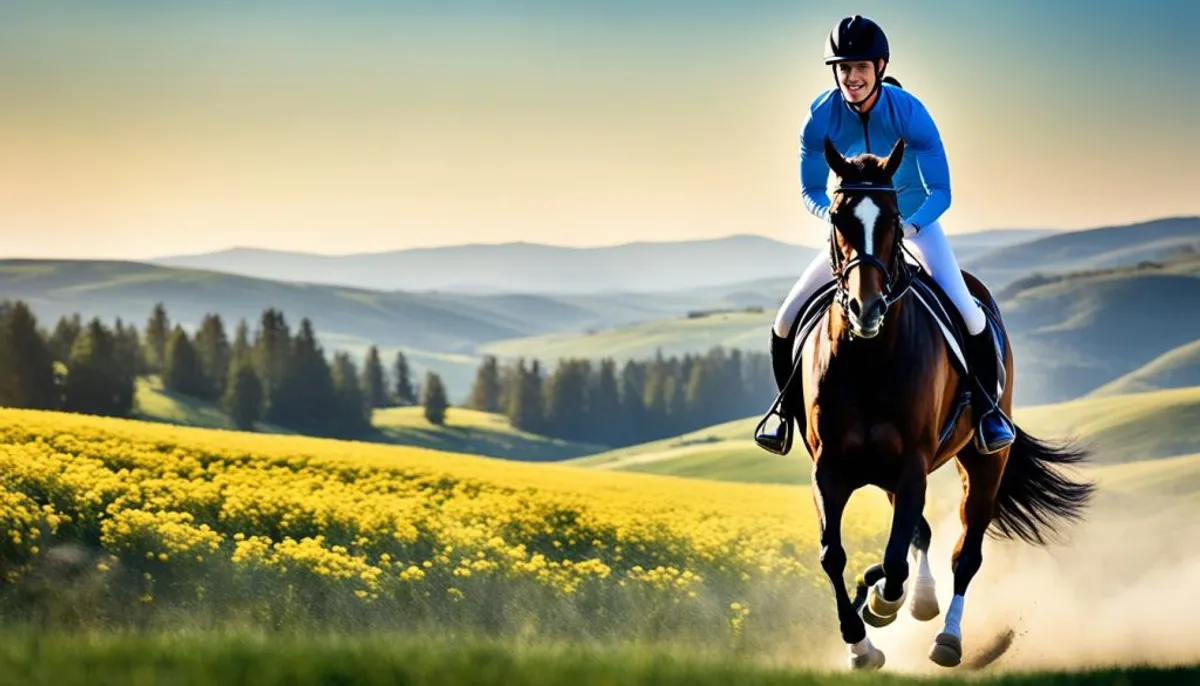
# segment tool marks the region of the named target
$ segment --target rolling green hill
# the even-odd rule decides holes
[[[1014,344],[1017,375],[1016,395],[1017,405],[1045,404],[1080,397],[1149,363],[1165,353],[1200,340],[1200,318],[1185,315],[1179,304],[1200,301],[1200,254],[1180,256],[1166,263],[1062,275],[1011,286],[1002,296],[1001,309]],[[502,356],[525,354],[549,360],[565,357],[651,357],[659,348],[666,354],[702,353],[715,344],[765,353],[773,310],[758,312],[730,312],[692,318],[683,316],[635,324],[588,334],[552,334],[486,344],[483,350]],[[1157,367],[1148,371],[1165,374],[1167,370]],[[1163,365],[1184,362],[1174,357]]]
[[[1200,434],[1192,429],[1200,423],[1200,386],[1190,388],[1098,398],[1086,398],[1058,404],[1018,408],[1014,417],[1021,427],[1037,437],[1052,440],[1074,438],[1093,451],[1093,464],[1129,463],[1200,452]],[[570,461],[573,465],[602,469],[718,479],[731,481],[799,484],[809,482],[810,461],[799,442],[788,456],[775,456],[754,445],[752,436],[759,417],[751,417],[710,427],[676,437],[607,452]]]
[[[1039,239],[1001,247],[962,260],[962,265],[996,289],[1033,272],[1050,273],[1132,266],[1146,260],[1160,260],[1184,248],[1200,249],[1200,217],[1174,217],[1134,224],[1058,233]]]
[[[704,352],[714,346],[766,351],[767,332],[773,317],[771,312],[740,311],[717,313],[696,317],[681,316],[636,323],[592,333],[558,333],[497,342],[483,345],[480,351],[506,358],[525,356],[550,361],[565,357],[632,359],[653,358],[660,349],[665,356]]]
[[[458,407],[448,408],[445,425],[437,426],[425,420],[422,407],[396,407],[375,410],[372,420],[375,432],[360,439],[365,441],[430,448],[444,451],[524,461],[557,461],[604,451],[605,447],[545,437],[511,428],[504,416]],[[231,420],[216,404],[174,393],[163,388],[159,377],[142,377],[137,380],[135,399],[135,418],[144,420],[205,428],[234,429]],[[267,423],[260,423],[256,428],[261,433],[292,434],[288,429]]]
[[[159,376],[140,377],[136,380],[134,417],[138,419],[187,426],[220,429],[234,429],[233,423],[217,404],[173,392],[164,388]],[[266,423],[260,423],[257,429],[265,433],[275,433],[286,434],[293,433],[285,428]]]
[[[252,329],[266,307],[282,309],[293,330],[304,316],[311,319],[326,350],[340,349],[361,356],[371,344],[378,344],[389,361],[396,350],[404,350],[418,378],[429,368],[442,375],[453,401],[464,397],[478,365],[476,346],[487,342],[565,330],[581,331],[727,305],[720,289],[704,294],[623,294],[560,296],[510,295],[464,295],[440,293],[388,292],[267,280],[199,270],[162,267],[133,262],[74,260],[0,260],[0,292],[4,297],[28,302],[44,327],[51,328],[58,317],[78,312],[86,318],[97,316],[110,323],[115,317],[142,326],[156,302],[164,302],[172,321],[193,329],[209,311],[221,314],[231,334],[238,318],[246,318]]]
[[[1018,377],[1017,404],[1054,402],[1082,396],[1146,364],[1172,350],[1200,339],[1200,318],[1186,314],[1182,304],[1200,300],[1200,254],[1159,266],[1144,266],[1073,275],[1020,290],[1001,301],[1001,308],[1014,341],[1014,354]]]
[[[605,447],[540,436],[512,428],[504,416],[454,406],[447,410],[446,423],[441,426],[432,425],[424,417],[422,407],[398,407],[375,410],[372,421],[382,442],[423,447],[445,451],[525,461],[558,461],[603,451]]]
[[[1097,396],[1113,395],[1192,386],[1200,386],[1200,339],[1188,344],[1178,347],[1156,358],[1149,363],[1093,391],[1090,395]]]

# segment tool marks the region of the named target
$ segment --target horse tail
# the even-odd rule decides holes
[[[1010,539],[1017,537],[1030,544],[1045,545],[1047,530],[1052,531],[1058,521],[1074,521],[1079,519],[1095,490],[1094,484],[1070,478],[1058,472],[1055,468],[1060,465],[1077,465],[1086,459],[1087,451],[1067,444],[1053,445],[1038,439],[1017,428],[1015,441],[1011,446],[996,498],[991,534]]]

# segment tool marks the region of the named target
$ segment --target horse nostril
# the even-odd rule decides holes
[[[851,299],[849,306],[851,313],[857,316],[861,315],[861,307],[859,299]]]
[[[886,314],[888,307],[886,301],[881,298],[873,303],[872,309],[876,318],[882,319]]]

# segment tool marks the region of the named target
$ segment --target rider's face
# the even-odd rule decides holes
[[[874,88],[876,77],[874,65],[868,60],[844,62],[836,64],[837,79],[843,95],[848,102],[857,103],[865,99]]]

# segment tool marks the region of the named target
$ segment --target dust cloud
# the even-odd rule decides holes
[[[1200,533],[1197,500],[1174,495],[1112,491],[1102,483],[1084,520],[1061,527],[1060,540],[1045,547],[989,538],[985,543],[983,565],[967,592],[963,620],[963,663],[957,670],[983,669],[987,671],[1072,670],[1112,666],[1192,664],[1200,661]],[[948,479],[939,474],[937,484],[932,483],[926,512],[935,533],[930,555],[942,615],[924,624],[911,618],[906,605],[893,625],[880,629],[868,628],[868,636],[887,656],[887,672],[949,675],[951,671],[929,662],[927,652],[942,624],[954,588],[949,558],[961,529],[957,511],[960,488],[952,468]],[[823,667],[846,669],[846,651],[840,643],[823,658]],[[1003,653],[986,667],[987,656]]]

